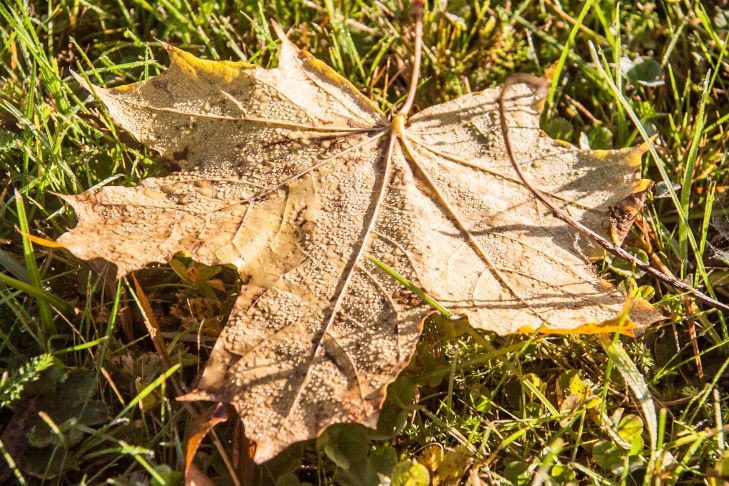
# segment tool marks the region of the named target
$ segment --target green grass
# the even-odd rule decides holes
[[[0,271],[0,454],[0,476],[24,484],[147,484],[179,484],[188,411],[174,400],[176,384],[193,382],[236,295],[236,276],[228,269],[207,269],[184,259],[136,273],[153,314],[148,316],[131,281],[116,283],[101,262],[82,263],[63,250],[41,246],[26,235],[54,239],[75,222],[73,214],[54,193],[75,193],[103,184],[127,185],[169,171],[163,160],[115,128],[103,111],[69,74],[84,71],[96,82],[111,86],[137,81],[160,72],[168,61],[158,38],[210,59],[242,59],[268,66],[275,62],[277,48],[268,19],[292,28],[291,38],[344,75],[387,111],[406,95],[412,33],[406,1],[316,1],[70,0],[31,2],[1,0],[0,5]],[[729,469],[726,441],[729,334],[725,317],[641,275],[635,280],[623,263],[608,258],[600,269],[623,289],[635,285],[670,317],[638,339],[481,335],[442,319],[429,322],[412,364],[390,390],[377,433],[353,425],[330,429],[318,442],[296,446],[267,465],[239,473],[254,482],[271,483],[286,472],[279,484],[350,482],[381,471],[391,475],[394,462],[416,459],[427,465],[440,483],[478,477],[486,484],[561,484],[571,480],[591,484],[707,484]],[[426,16],[424,68],[416,107],[421,108],[497,84],[512,72],[541,73],[558,63],[542,127],[552,135],[595,148],[624,148],[654,134],[651,153],[644,157],[644,175],[660,183],[644,211],[643,231],[635,228],[626,246],[722,301],[729,301],[729,103],[726,2],[557,2],[553,0],[505,2],[452,1],[429,3]],[[204,473],[224,485],[231,482],[219,450],[207,439],[197,461]],[[217,428],[223,451],[246,454],[235,419]],[[147,325],[159,325],[170,361],[162,360],[148,335]]]

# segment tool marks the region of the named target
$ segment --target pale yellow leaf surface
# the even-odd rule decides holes
[[[202,264],[234,264],[242,278],[242,290],[195,391],[183,398],[233,403],[244,423],[247,436],[257,443],[255,461],[264,462],[293,442],[313,438],[334,422],[358,422],[374,427],[387,386],[410,361],[424,319],[433,309],[401,296],[401,285],[366,258],[373,256],[430,294],[452,312],[466,316],[474,327],[503,334],[518,332],[604,332],[614,329],[618,315],[627,314],[624,330],[643,329],[662,316],[642,299],[626,300],[615,288],[595,275],[589,261],[602,253],[557,219],[522,186],[508,159],[500,129],[497,103],[500,87],[476,93],[421,111],[409,120],[390,120],[347,81],[282,37],[279,68],[267,70],[243,63],[205,61],[169,46],[171,66],[161,75],[136,84],[110,89],[91,87],[117,124],[181,168],[171,176],[145,179],[137,187],[105,187],[65,198],[78,215],[78,224],[58,241],[81,259],[102,258],[116,264],[119,276],[185,251]],[[551,139],[538,129],[541,94],[528,84],[516,84],[507,91],[507,119],[517,156],[527,177],[579,221],[606,234],[610,206],[647,186],[638,178],[641,149],[588,152]]]

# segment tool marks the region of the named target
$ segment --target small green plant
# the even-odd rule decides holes
[[[49,354],[42,354],[31,359],[12,372],[5,370],[0,378],[0,408],[6,407],[20,398],[26,385],[34,382],[40,378],[42,372],[54,364],[53,356]]]

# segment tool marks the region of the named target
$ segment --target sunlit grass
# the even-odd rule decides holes
[[[131,282],[116,283],[103,262],[85,263],[28,235],[52,240],[74,224],[74,216],[53,193],[74,193],[105,184],[126,185],[170,171],[164,160],[115,128],[101,106],[70,77],[72,69],[107,87],[132,82],[160,73],[168,61],[158,38],[209,59],[241,59],[267,66],[275,64],[277,46],[268,19],[279,21],[294,41],[339,71],[386,111],[405,98],[413,34],[406,2],[324,1],[77,1],[26,2],[8,0],[0,4],[0,216],[0,368],[7,370],[0,381],[0,477],[21,483],[84,484],[154,481],[158,484],[180,484],[189,412],[174,400],[177,386],[190,385],[199,372],[237,292],[238,283],[231,269],[208,270],[185,259],[137,274],[153,315],[149,316]],[[240,480],[283,484],[349,482],[392,472],[394,463],[412,458],[426,465],[438,481],[532,484],[575,482],[617,484],[708,482],[707,473],[729,471],[725,447],[728,331],[724,316],[642,275],[636,281],[620,262],[609,260],[599,269],[622,289],[637,287],[669,317],[638,339],[475,335],[454,320],[429,321],[412,365],[391,388],[377,432],[354,426],[334,429],[316,443],[296,446],[260,469],[241,465]],[[659,183],[626,247],[645,254],[656,266],[724,301],[729,300],[729,135],[729,66],[726,51],[729,16],[718,7],[686,2],[482,2],[430,2],[426,14],[424,68],[415,108],[419,109],[500,83],[512,72],[542,74],[554,65],[554,77],[542,124],[547,133],[591,148],[620,148],[651,140],[652,152],[644,157],[643,174]],[[213,442],[204,442],[197,463],[208,476],[228,485],[229,470]],[[230,458],[247,451],[233,419],[218,428],[219,441]],[[159,354],[148,335],[149,318],[159,327],[167,355]]]

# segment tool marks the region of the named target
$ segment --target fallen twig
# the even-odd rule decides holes
[[[722,303],[687,284],[656,269],[649,264],[641,261],[628,252],[579,222],[575,220],[564,211],[553,203],[537,188],[533,186],[525,176],[516,159],[511,142],[505,111],[505,95],[511,85],[525,83],[543,89],[546,83],[541,79],[527,74],[518,74],[508,77],[503,85],[499,98],[499,112],[501,127],[507,153],[513,167],[521,181],[533,194],[539,200],[552,212],[553,216],[568,224],[583,235],[601,246],[608,252],[630,262],[636,267],[648,273],[663,282],[677,289],[691,294],[698,300],[716,309],[729,312],[729,305]]]

